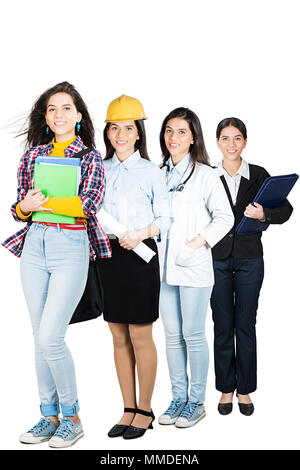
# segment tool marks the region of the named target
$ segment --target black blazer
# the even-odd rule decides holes
[[[260,166],[249,164],[250,180],[242,177],[237,195],[236,204],[233,210],[235,218],[234,226],[226,236],[212,248],[212,252],[214,260],[220,260],[232,256],[236,258],[255,258],[263,256],[263,249],[261,241],[262,232],[249,235],[236,235],[235,230],[243,216],[246,206],[251,203],[265,179],[270,176],[266,170]],[[286,200],[282,205],[274,208],[264,208],[264,212],[266,217],[266,221],[271,224],[282,224],[288,220],[293,210],[291,204]],[[223,185],[225,181],[225,177],[221,177]]]

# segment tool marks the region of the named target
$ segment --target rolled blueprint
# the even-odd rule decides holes
[[[111,233],[118,237],[123,233],[127,231],[127,229],[113,217],[107,212],[103,208],[102,207],[97,215],[100,224],[106,228],[107,233]],[[137,246],[137,247],[132,250],[145,261],[148,263],[156,253],[145,244],[141,241]]]

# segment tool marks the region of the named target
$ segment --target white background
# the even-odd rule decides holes
[[[106,110],[110,101],[123,93],[140,98],[149,119],[146,123],[149,153],[153,161],[160,162],[159,133],[162,120],[174,107],[188,106],[199,115],[211,161],[214,165],[221,158],[215,143],[215,129],[221,119],[231,116],[242,118],[248,129],[248,145],[243,157],[250,162],[263,166],[273,175],[299,172],[299,27],[296,1],[185,0],[119,1],[110,2],[86,0],[44,2],[29,0],[5,2],[1,12],[0,42],[1,46],[0,128],[1,142],[1,241],[22,227],[11,218],[10,207],[16,196],[16,170],[23,150],[22,139],[13,138],[36,98],[47,88],[66,79],[75,85],[88,105],[97,131],[97,147],[104,154],[102,135]],[[300,187],[299,181],[288,197],[295,209],[290,220],[284,226],[272,226],[263,236],[265,255],[265,278],[260,298],[257,326],[258,346],[258,390],[252,396],[255,406],[254,416],[246,417],[239,413],[235,398],[233,414],[223,417],[216,412],[219,394],[214,387],[213,354],[213,328],[210,309],[207,318],[207,335],[210,351],[210,363],[206,400],[207,417],[190,430],[161,426],[154,422],[154,430],[148,430],[143,438],[127,443],[122,438],[110,439],[105,434],[121,415],[122,402],[114,366],[111,335],[103,318],[69,327],[67,341],[75,361],[82,420],[86,436],[75,445],[79,449],[299,449],[300,388],[299,367],[299,211],[298,206]],[[18,443],[18,436],[39,420],[39,403],[34,366],[33,337],[19,277],[19,260],[1,246],[1,301],[0,358],[1,376],[0,399],[2,424],[0,445],[2,449],[33,449]],[[153,327],[159,358],[157,378],[153,399],[153,410],[157,417],[164,411],[171,399],[162,323],[159,319]],[[47,443],[32,448],[48,450]]]

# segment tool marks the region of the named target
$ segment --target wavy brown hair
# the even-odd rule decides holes
[[[48,135],[45,130],[47,126],[45,118],[47,106],[50,98],[57,93],[66,93],[70,95],[73,101],[77,111],[81,113],[82,117],[80,124],[80,129],[77,133],[81,138],[84,144],[89,148],[95,148],[95,133],[93,124],[86,105],[81,96],[74,86],[65,80],[46,90],[35,102],[28,117],[26,123],[29,125],[17,136],[26,136],[26,148],[48,143],[54,136],[54,134],[49,127]]]
[[[190,145],[190,153],[191,159],[193,163],[198,162],[210,166],[208,153],[205,146],[203,134],[201,124],[199,119],[197,115],[192,111],[189,108],[179,107],[169,113],[164,120],[161,127],[160,136],[160,144],[163,156],[163,163],[164,165],[170,156],[170,154],[166,146],[164,137],[165,133],[166,126],[169,120],[176,118],[181,118],[185,120],[188,124],[193,136],[194,143]]]

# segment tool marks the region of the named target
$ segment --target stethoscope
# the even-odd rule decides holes
[[[174,192],[174,191],[178,192],[182,192],[187,182],[191,177],[195,169],[195,165],[193,165],[191,170],[188,176],[184,181],[179,183],[177,187],[175,188],[170,189],[169,192]],[[167,172],[171,171],[169,166],[168,163],[163,163],[163,164],[160,168],[162,169],[165,165],[167,168]]]

